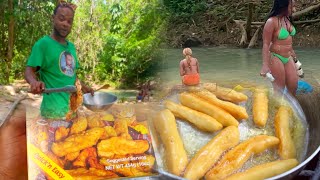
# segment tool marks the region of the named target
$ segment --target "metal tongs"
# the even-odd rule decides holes
[[[67,86],[59,88],[48,88],[44,89],[43,93],[51,93],[64,92],[73,93],[77,91],[76,87],[72,85],[67,85]]]
[[[69,93],[73,93],[77,91],[76,86],[72,85],[67,85],[67,86],[59,88],[45,88],[43,92],[41,93],[48,93],[46,94],[52,93],[65,92]],[[28,92],[30,93],[31,91],[29,90]]]

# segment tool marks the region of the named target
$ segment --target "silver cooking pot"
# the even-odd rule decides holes
[[[315,156],[319,153],[320,149],[320,132],[319,134],[320,126],[320,95],[317,93],[319,92],[315,92],[311,94],[305,94],[297,96],[297,101],[288,95],[287,97],[289,100],[298,110],[298,111],[301,110],[305,113],[299,112],[298,113],[301,117],[307,121],[309,128],[309,139],[306,156],[305,160],[300,163],[299,165],[292,169],[280,175],[269,178],[271,180],[275,179],[288,180],[293,178],[298,175]]]
[[[299,95],[296,99],[286,94],[285,97],[295,110],[297,114],[302,121],[302,122],[306,124],[307,128],[308,128],[306,132],[308,132],[307,136],[309,137],[309,141],[307,146],[306,155],[303,161],[299,165],[292,169],[286,172],[268,179],[266,180],[288,180],[292,179],[298,175],[315,156],[319,153],[320,149],[320,132],[319,134],[320,128],[320,94],[316,92],[311,93],[313,94],[305,94]],[[159,171],[159,176],[153,177],[148,178],[151,179],[159,179],[163,180],[168,179],[185,180],[185,179],[174,175],[167,172]]]

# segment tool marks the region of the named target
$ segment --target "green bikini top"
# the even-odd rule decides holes
[[[282,28],[282,24],[279,18],[279,23],[281,28],[280,29],[278,36],[278,37],[279,40],[283,40],[289,37],[290,36],[288,35],[293,36],[296,34],[296,30],[294,26],[292,26],[292,31],[289,33],[287,29],[283,27]],[[286,25],[287,27],[287,23],[285,20]]]

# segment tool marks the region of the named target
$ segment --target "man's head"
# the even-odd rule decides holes
[[[74,15],[76,6],[70,3],[68,3],[63,1],[59,3],[54,10],[53,18],[54,30],[55,35],[60,36],[58,37],[66,38],[69,34],[71,31],[72,26],[73,22]]]

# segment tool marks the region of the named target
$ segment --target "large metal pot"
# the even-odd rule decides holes
[[[288,180],[292,179],[298,175],[306,166],[320,151],[320,132],[319,134],[320,126],[320,94],[316,91],[311,94],[303,94],[298,96],[297,99],[290,97],[292,96],[286,95],[285,97],[291,104],[294,108],[298,115],[302,121],[307,124],[308,128],[307,135],[309,138],[308,142],[306,155],[303,161],[299,165],[292,169],[286,172],[268,179],[269,180]],[[150,178],[152,179],[177,179],[182,180],[183,178],[176,176],[166,172],[158,172],[161,174],[157,177]]]
[[[290,97],[288,97],[293,104],[299,109],[303,110],[303,111],[305,115],[306,116],[301,118],[305,118],[309,126],[309,139],[306,156],[305,160],[296,167],[284,173],[269,179],[284,179],[286,180],[291,179],[298,175],[306,166],[320,151],[320,132],[319,134],[320,128],[320,96],[318,90],[314,90],[316,91],[311,94],[306,94],[300,95],[297,97],[297,101]]]

